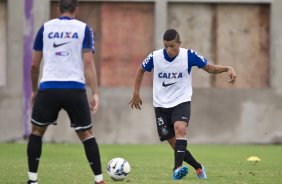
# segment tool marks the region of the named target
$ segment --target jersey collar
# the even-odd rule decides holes
[[[62,16],[58,18],[61,20],[69,20],[73,19],[73,18],[66,16]]]

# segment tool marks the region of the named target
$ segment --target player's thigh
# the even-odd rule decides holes
[[[186,122],[188,126],[188,124],[190,119],[191,109],[191,103],[189,102],[186,102],[182,103],[174,107],[172,110],[171,118],[173,123],[177,122],[178,121],[182,122]]]
[[[160,141],[163,141],[175,136],[174,128],[170,117],[170,113],[171,113],[169,109],[162,108],[158,107],[155,107],[155,112],[156,124],[159,137]]]
[[[49,90],[46,90],[42,91],[38,91],[37,95],[36,96],[32,112],[32,117],[31,121],[34,125],[39,126],[47,126],[52,123],[56,123],[57,117],[58,119],[58,114],[61,108],[60,103],[60,98],[56,91]]]
[[[90,111],[89,105],[87,97],[85,90],[70,90],[67,94],[64,101],[65,101],[63,107],[66,111],[70,119],[71,123],[71,127],[74,127],[77,132],[88,130],[92,128],[91,116]]]

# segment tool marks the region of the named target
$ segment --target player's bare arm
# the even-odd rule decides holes
[[[83,54],[84,63],[85,77],[89,87],[91,88],[92,93],[92,97],[90,100],[90,107],[92,115],[93,115],[97,112],[99,104],[98,88],[97,81],[97,76],[96,71],[95,64],[92,51],[84,51]]]
[[[140,65],[137,71],[136,77],[135,80],[133,96],[130,102],[128,103],[131,105],[131,109],[132,108],[136,107],[134,108],[141,110],[142,101],[140,97],[140,89],[143,78],[145,72],[141,65]]]
[[[225,72],[227,72],[230,79],[229,78],[229,82],[233,84],[236,80],[237,75],[235,69],[233,67],[229,66],[223,66],[219,65],[207,64],[203,69],[207,72],[211,74],[217,74]]]
[[[34,51],[33,54],[32,58],[31,73],[32,89],[32,93],[31,102],[33,106],[35,98],[38,88],[38,81],[39,77],[40,69],[41,60],[43,55],[41,51]]]

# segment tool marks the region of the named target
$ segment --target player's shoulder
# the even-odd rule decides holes
[[[187,56],[187,54],[189,50],[190,49],[183,48],[179,48],[180,55],[181,54],[186,54]]]
[[[85,22],[75,19],[71,19],[71,21],[72,21],[76,24],[78,24],[86,26],[87,24]]]
[[[201,57],[196,50],[190,49],[188,49],[188,57],[190,58]]]
[[[160,54],[164,52],[162,51],[165,49],[159,49],[152,52],[152,53],[156,54]]]
[[[198,52],[196,50],[192,49],[188,48],[190,49],[187,49],[189,55],[190,54],[198,55]]]
[[[59,19],[55,18],[57,19],[52,19],[45,22],[44,25],[45,26],[51,25],[57,22],[58,22]]]
[[[158,49],[160,50],[156,50],[151,53],[152,56],[157,57],[163,57],[164,49]]]
[[[180,52],[186,52],[190,49],[180,47],[180,49],[179,47]]]

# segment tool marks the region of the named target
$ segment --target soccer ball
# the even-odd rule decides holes
[[[119,181],[125,179],[129,173],[131,169],[129,164],[128,161],[122,158],[114,158],[108,162],[107,167],[107,172],[110,177],[114,180]]]

